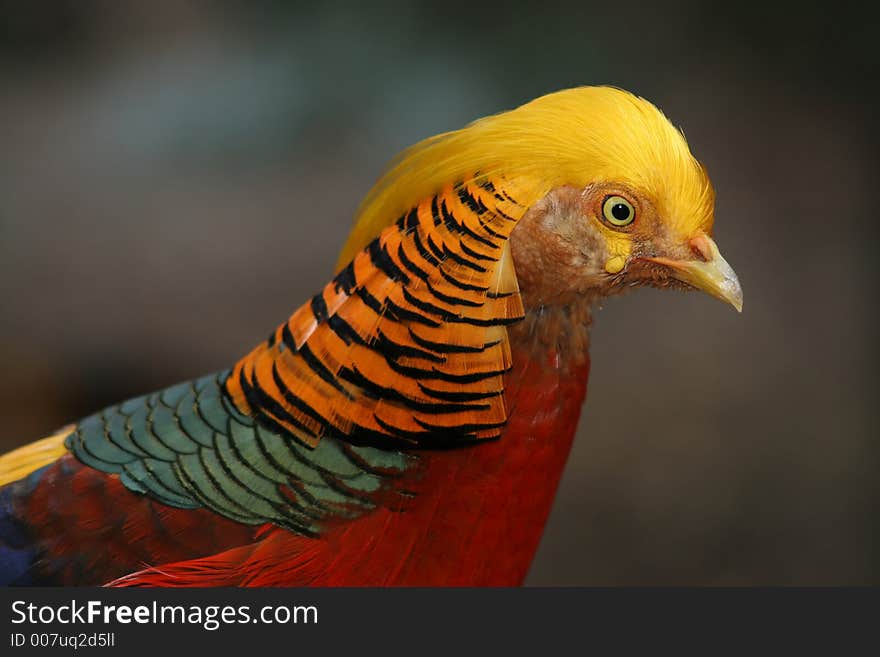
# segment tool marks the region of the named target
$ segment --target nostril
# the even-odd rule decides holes
[[[704,262],[709,262],[714,260],[714,255],[709,238],[703,233],[700,234],[692,238],[689,243],[693,253]]]

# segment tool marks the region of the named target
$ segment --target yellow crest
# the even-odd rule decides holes
[[[478,120],[464,128],[429,138],[402,152],[365,198],[357,213],[355,225],[341,254],[338,266],[343,266],[399,216],[447,184],[470,181],[478,173],[515,182],[521,203],[528,207],[558,185],[584,186],[594,182],[623,182],[637,188],[653,199],[672,229],[684,233],[711,229],[714,192],[702,167],[691,154],[684,137],[653,104],[626,91],[609,87],[578,87],[542,96],[516,109]]]

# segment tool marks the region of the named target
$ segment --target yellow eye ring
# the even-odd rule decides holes
[[[604,200],[602,209],[604,219],[613,226],[618,227],[623,227],[632,223],[635,218],[635,210],[631,203],[621,196],[614,195],[608,197]]]

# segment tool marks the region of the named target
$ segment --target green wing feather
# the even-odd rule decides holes
[[[225,396],[223,386],[228,370],[115,405],[82,420],[64,443],[81,462],[104,472],[116,474],[129,490],[151,497],[169,506],[187,509],[204,507],[243,524],[273,523],[310,536],[320,532],[320,521],[329,515],[357,516],[375,505],[371,496],[387,485],[387,480],[411,467],[413,457],[398,451],[355,446],[328,437],[313,449],[255,423],[253,419],[239,412]]]

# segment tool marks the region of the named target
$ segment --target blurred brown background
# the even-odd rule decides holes
[[[655,101],[685,133],[712,175],[718,193],[716,238],[744,284],[746,308],[741,316],[705,296],[643,291],[608,303],[594,325],[592,378],[580,433],[529,582],[533,584],[880,584],[880,540],[876,364],[877,120],[867,90],[876,85],[872,23],[837,2],[831,17],[819,5],[740,2],[716,6],[689,0],[651,9],[626,2],[536,2],[495,11],[467,1],[300,5],[292,2],[67,0],[55,2],[0,2],[0,413],[0,448],[9,449],[112,402],[228,366],[326,281],[359,200],[397,150],[422,138],[563,87],[608,82]]]

